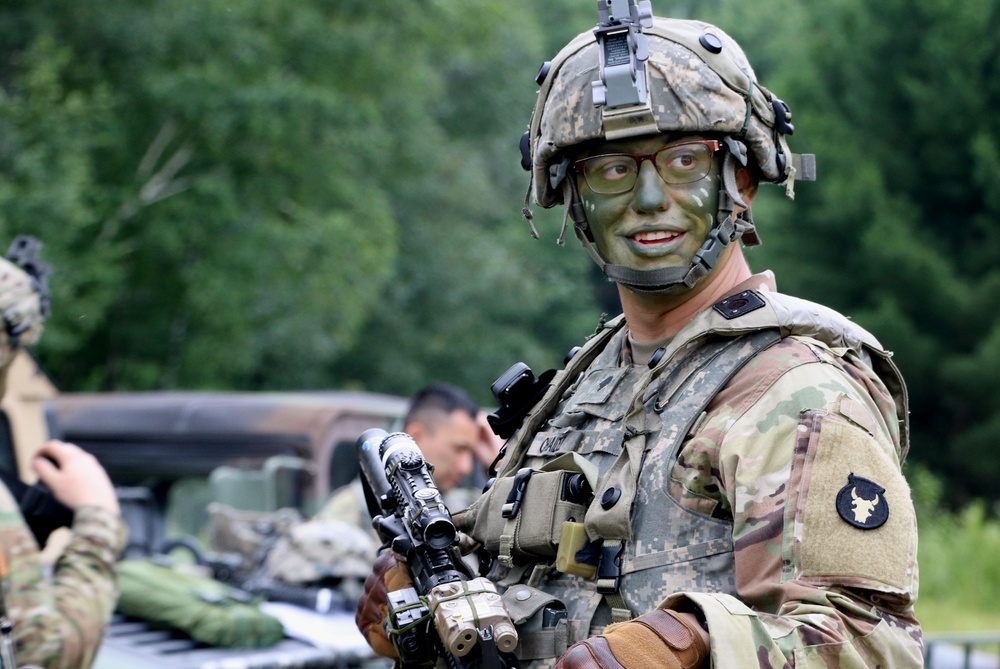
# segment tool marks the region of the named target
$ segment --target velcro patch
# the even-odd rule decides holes
[[[882,584],[893,590],[909,590],[913,585],[916,538],[915,520],[908,486],[896,463],[891,445],[884,439],[875,438],[860,427],[834,414],[804,414],[799,428],[809,430],[807,452],[802,460],[803,476],[799,494],[807,497],[797,500],[797,517],[801,519],[800,538],[800,568],[802,577],[823,582],[864,581],[871,584]]]
[[[734,319],[756,310],[765,306],[764,300],[752,290],[747,290],[724,299],[717,303],[713,306],[714,310],[728,320]]]

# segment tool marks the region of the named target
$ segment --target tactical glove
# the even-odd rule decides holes
[[[388,593],[413,586],[412,579],[402,556],[388,549],[376,559],[372,571],[365,580],[364,592],[359,600],[356,621],[357,626],[377,655],[398,660],[398,654],[387,634],[384,623],[388,614]]]
[[[686,620],[669,610],[658,609],[635,619],[607,626],[603,634],[574,644],[562,656],[553,669],[698,669],[705,665],[709,654],[700,632],[694,629]]]

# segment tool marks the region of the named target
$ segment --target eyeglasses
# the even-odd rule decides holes
[[[651,154],[641,155],[622,153],[599,155],[578,160],[573,164],[574,172],[583,175],[590,189],[597,194],[618,194],[630,191],[635,185],[642,162],[648,159],[652,161],[659,175],[665,183],[675,185],[693,183],[707,176],[711,170],[714,154],[720,149],[720,142],[713,140],[693,140],[666,146]]]

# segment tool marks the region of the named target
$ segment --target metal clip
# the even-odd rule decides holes
[[[510,519],[518,514],[526,489],[527,484],[533,472],[530,468],[523,468],[515,475],[512,488],[507,497],[506,503],[503,505],[501,514],[503,518]]]
[[[597,572],[597,591],[602,594],[610,594],[619,592],[621,576],[621,560],[624,549],[624,544],[615,542],[610,545],[606,544],[602,546],[600,560]]]

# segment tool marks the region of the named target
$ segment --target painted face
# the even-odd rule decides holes
[[[475,419],[462,410],[455,410],[445,417],[415,426],[407,426],[407,431],[411,433],[427,461],[435,466],[433,474],[435,484],[443,494],[457,486],[463,478],[472,472],[474,453],[480,438],[480,428]]]
[[[707,237],[717,210],[721,160],[712,141],[700,136],[669,137],[664,134],[627,140],[602,143],[578,155],[575,165],[579,190],[597,248],[608,262],[637,269],[648,270],[688,265]],[[613,154],[627,154],[646,157],[637,162],[634,158]],[[617,193],[607,192],[621,189],[633,181],[632,188]]]

